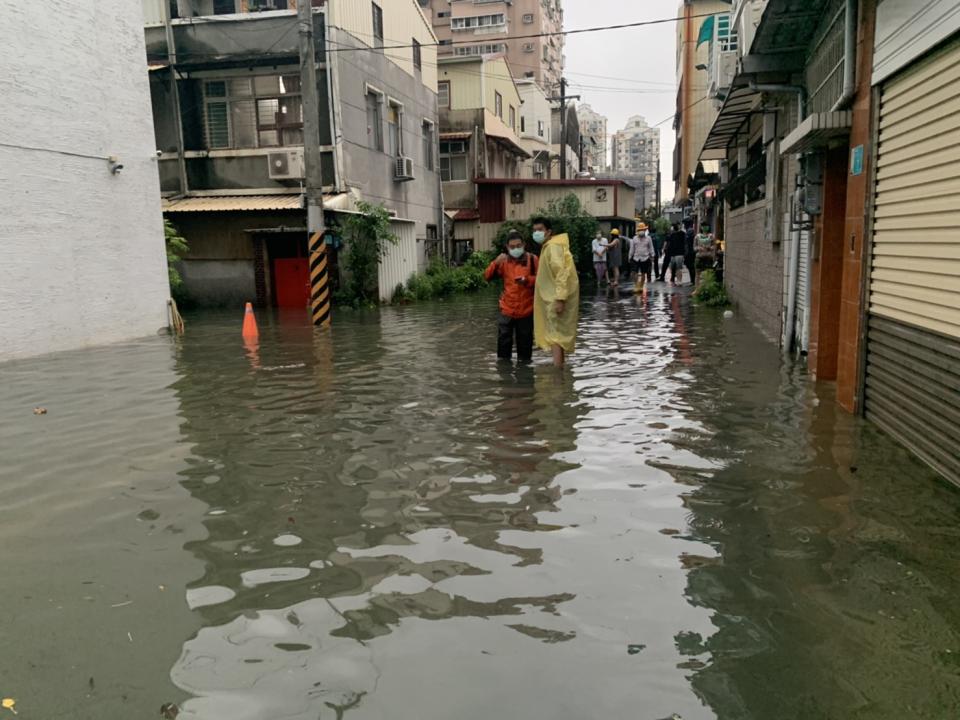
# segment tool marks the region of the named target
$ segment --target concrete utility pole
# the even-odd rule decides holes
[[[311,0],[300,0],[298,7],[301,85],[304,125],[305,168],[311,301],[311,315],[314,326],[329,327],[331,320],[331,305],[323,210],[323,184],[320,145],[320,116],[317,77],[317,61],[314,34],[314,14]]]
[[[560,179],[566,179],[567,174],[566,170],[567,124],[567,101],[575,99],[579,100],[581,95],[569,96],[566,95],[566,82],[565,78],[561,77],[560,82],[560,96],[550,98],[550,101],[559,101],[561,108],[560,122],[561,126],[560,135]]]

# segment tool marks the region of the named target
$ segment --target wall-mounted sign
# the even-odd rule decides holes
[[[864,164],[864,145],[859,145],[851,149],[850,175],[857,176],[863,174]]]

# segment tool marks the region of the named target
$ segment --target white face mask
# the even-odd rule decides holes
[[[542,244],[545,242],[546,236],[544,231],[533,231],[533,240],[538,244]]]
[[[517,248],[510,248],[508,251],[511,257],[515,259],[520,259],[523,255],[525,251],[523,247]]]

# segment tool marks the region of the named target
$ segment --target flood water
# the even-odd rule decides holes
[[[776,351],[743,321],[700,308],[660,287],[645,300],[584,299],[580,347],[568,372],[498,366],[493,356],[495,295],[339,316],[331,334],[313,333],[300,313],[261,316],[261,342],[246,348],[240,338],[241,313],[190,316],[183,340],[160,337],[0,366],[0,697],[12,698],[23,720],[157,718],[162,703],[178,703],[181,719],[216,720],[662,720],[783,720],[957,718],[960,709],[960,496],[877,430],[835,409],[829,387],[815,389],[799,368],[782,369]]]

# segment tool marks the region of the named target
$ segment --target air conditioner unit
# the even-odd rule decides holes
[[[395,180],[403,182],[414,180],[414,172],[413,159],[408,157],[401,157],[396,157],[395,166]]]
[[[304,152],[302,148],[283,150],[269,153],[267,157],[269,178],[275,180],[296,180],[305,178],[304,157]]]

